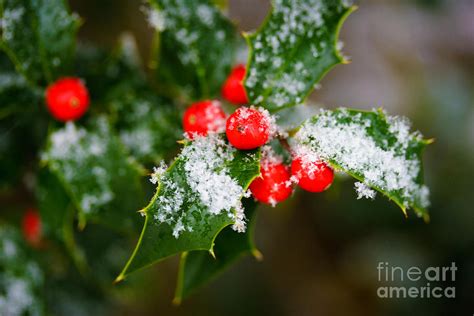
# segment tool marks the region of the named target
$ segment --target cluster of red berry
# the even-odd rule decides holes
[[[186,134],[191,140],[198,136],[205,136],[209,132],[225,132],[228,140],[234,147],[240,150],[251,150],[265,145],[271,137],[272,123],[267,113],[252,107],[240,106],[234,113],[227,117],[218,100],[204,100],[193,104],[185,111],[183,119],[183,127]],[[281,162],[269,161],[261,161],[261,175],[251,183],[250,189],[254,197],[261,202],[273,204],[283,201],[292,194],[292,183],[296,183],[302,188],[311,192],[322,192],[331,185],[334,177],[333,170],[322,161],[307,159],[302,155],[295,155],[291,165],[291,170]],[[53,117],[61,122],[76,120],[83,116],[89,106],[89,96],[88,91],[81,79],[70,77],[60,79],[48,87],[46,94],[46,104]],[[225,100],[237,105],[244,105],[249,103],[243,83],[246,70],[244,65],[239,65],[234,68],[222,87],[222,95]]]
[[[186,110],[183,119],[183,128],[188,138],[193,139],[197,136],[204,136],[211,132],[225,132],[228,140],[234,147],[240,150],[248,150],[257,148],[266,144],[271,137],[272,123],[267,114],[261,110],[250,107],[241,106],[234,113],[227,117],[221,106],[220,102],[216,100],[206,100],[194,103]],[[269,204],[275,204],[288,198],[293,191],[292,184],[296,182],[302,188],[311,192],[322,192],[331,185],[334,177],[333,170],[322,161],[306,159],[304,155],[294,155],[290,170],[286,165],[279,161],[265,160],[261,162],[261,176],[255,179],[250,186],[250,190],[256,200]],[[234,68],[222,87],[222,95],[225,100],[237,105],[244,105],[249,103],[243,83],[246,71],[244,65],[239,65]]]

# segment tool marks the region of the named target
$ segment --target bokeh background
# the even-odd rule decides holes
[[[412,315],[472,315],[474,311],[474,204],[473,196],[474,160],[474,0],[361,0],[356,3],[360,8],[348,18],[341,32],[345,54],[352,57],[352,64],[337,67],[323,79],[321,88],[312,95],[310,103],[330,108],[340,106],[368,109],[382,106],[391,114],[406,115],[426,137],[436,139],[425,153],[425,179],[431,190],[431,222],[426,224],[411,213],[407,220],[396,206],[380,195],[374,201],[356,200],[352,179],[339,177],[331,189],[322,194],[308,194],[298,190],[294,197],[276,208],[260,207],[255,241],[265,258],[261,263],[247,257],[225,272],[217,279],[177,307],[171,304],[176,280],[178,257],[168,260],[134,275],[124,285],[115,306],[102,310],[105,315]],[[152,31],[146,23],[139,0],[72,0],[71,7],[85,20],[80,32],[80,40],[111,49],[122,32],[131,31],[137,39],[143,58],[147,59]],[[441,286],[456,286],[456,299],[382,299],[377,297],[376,289],[383,284],[377,280],[377,264],[381,261],[404,267],[448,266],[453,262],[459,267],[455,283],[443,282]],[[251,31],[261,24],[270,7],[269,0],[229,0],[228,13],[243,31]]]

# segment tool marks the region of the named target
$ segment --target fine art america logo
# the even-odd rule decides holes
[[[422,268],[416,266],[412,266],[408,268],[403,268],[399,266],[392,266],[387,262],[379,262],[377,266],[378,276],[378,281],[385,285],[378,287],[377,292],[378,297],[383,298],[455,298],[455,287],[450,285],[455,282],[457,268],[455,262],[452,262],[450,266],[437,267],[433,266]]]

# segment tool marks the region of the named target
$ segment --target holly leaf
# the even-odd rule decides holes
[[[182,138],[183,133],[180,127],[181,123],[181,114],[178,108],[172,101],[158,95],[145,85],[138,85],[125,82],[112,90],[108,97],[108,104],[114,118],[114,124],[118,132],[120,139],[130,152],[132,156],[142,163],[156,163],[170,154],[177,152],[178,145],[177,141]]]
[[[59,76],[67,74],[73,58],[75,42],[75,36],[80,23],[77,16],[69,13],[67,5],[64,0],[0,0],[0,47],[10,58],[15,65],[17,71],[23,75],[33,84],[42,84],[53,81]]]
[[[140,238],[132,255],[121,273],[117,278],[117,282],[124,279],[126,275],[141,268],[148,266],[160,260],[183,251],[200,250],[206,250],[212,254],[214,241],[219,232],[229,225],[233,224],[232,228],[242,232],[245,228],[244,216],[241,200],[250,183],[259,173],[260,152],[256,150],[248,151],[238,151],[224,141],[223,137],[216,135],[211,135],[207,137],[200,137],[185,146],[180,154],[168,169],[155,170],[152,180],[159,183],[156,193],[148,206],[140,212],[145,215],[145,222]]]
[[[89,270],[84,253],[81,248],[77,246],[74,234],[75,232],[74,228],[75,210],[74,206],[65,189],[59,179],[47,168],[42,168],[38,171],[36,190],[36,199],[41,218],[42,230],[42,234],[53,240],[59,241],[64,247],[72,259],[75,265],[84,276]]]
[[[211,1],[205,0],[148,0],[151,6],[148,18],[150,23],[160,34],[160,46],[153,54],[152,66],[157,68],[157,78],[162,84],[171,83],[178,87],[180,92],[194,99],[202,99],[216,96],[219,92],[221,86],[229,72],[234,60],[234,55],[237,48],[238,40],[236,29],[232,24]]]
[[[355,8],[343,0],[274,0],[272,11],[258,31],[245,36],[250,48],[250,56],[247,68],[247,73],[244,84],[251,104],[261,106],[273,112],[302,103],[327,71],[338,64],[347,62],[340,52],[337,44],[339,31],[345,19]]]
[[[78,45],[77,53],[74,64],[74,72],[79,77],[85,80],[92,100],[97,100],[96,107],[102,105],[109,95],[111,90],[118,86],[122,86],[126,84],[131,86],[142,85],[146,82],[146,77],[144,72],[141,67],[141,62],[134,37],[127,33],[121,35],[117,45],[112,52],[93,46],[82,44]]]
[[[35,89],[30,88],[24,78],[15,72],[10,62],[4,54],[0,53],[0,190],[12,187],[19,183],[28,161],[38,150],[38,144],[44,141],[46,125],[41,113],[37,113],[42,99],[42,93]]]
[[[253,239],[256,221],[256,211],[257,203],[253,200],[247,199],[243,201],[246,216],[249,220],[248,227],[244,234],[237,233],[229,227],[224,228],[222,232],[216,237],[214,249],[215,258],[206,251],[192,251],[182,253],[180,264],[177,287],[175,295],[174,302],[178,304],[185,298],[192,294],[195,290],[209,282],[240,258],[247,255],[251,255],[258,259],[261,259],[261,254],[256,247]]]
[[[18,230],[3,223],[0,226],[0,315],[43,315],[44,311],[43,291],[45,278],[43,272],[37,262],[32,259],[32,255],[26,246]]]
[[[42,233],[47,236],[62,240],[65,226],[72,226],[73,218],[70,214],[73,207],[71,200],[62,184],[56,176],[47,168],[41,168],[38,173],[36,181],[36,199],[42,222]]]
[[[78,211],[79,225],[82,229],[88,220],[98,221],[115,229],[126,231],[135,227],[135,219],[130,213],[140,204],[141,190],[138,167],[133,164],[128,158],[125,150],[111,129],[105,117],[100,117],[86,127],[79,127],[70,121],[64,127],[54,131],[49,136],[48,143],[42,157],[43,161],[58,178]]]
[[[347,109],[339,109],[334,111],[323,110],[320,114],[306,121],[292,139],[292,145],[296,153],[300,155],[314,155],[326,161],[336,169],[344,171],[361,182],[356,184],[356,189],[360,197],[364,196],[369,197],[374,196],[370,188],[376,189],[398,205],[406,215],[406,208],[412,208],[418,216],[422,216],[427,220],[428,214],[426,209],[429,205],[429,190],[423,183],[422,153],[424,149],[432,140],[424,140],[419,132],[410,132],[410,125],[407,119],[386,115],[382,110],[366,111]]]

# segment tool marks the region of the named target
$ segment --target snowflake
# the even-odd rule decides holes
[[[354,186],[358,196],[357,195],[357,199],[365,198],[370,199],[374,199],[376,195],[376,191],[375,191],[369,187],[365,184],[361,182],[355,182]]]

